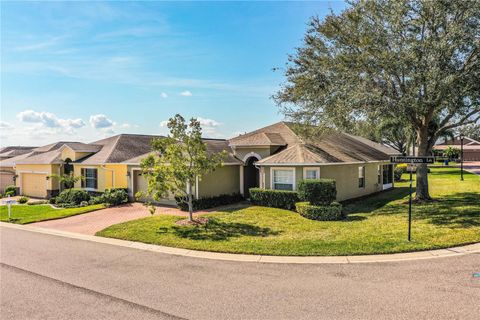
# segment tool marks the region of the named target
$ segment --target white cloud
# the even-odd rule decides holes
[[[167,98],[168,96],[168,94],[164,92],[162,92],[161,95],[162,98]]]
[[[14,127],[9,123],[4,121],[0,121],[0,129],[10,129]]]
[[[186,91],[181,92],[180,95],[185,96],[192,96],[192,93],[190,91],[186,90]]]
[[[33,111],[34,110],[26,110],[21,112],[16,116],[23,122],[31,122],[35,123],[37,122],[41,122],[41,113]]]
[[[111,120],[106,117],[106,115],[102,114],[96,114],[98,115],[94,115],[90,116],[90,120],[89,121],[92,127],[97,128],[95,129],[107,128],[112,127],[115,123]]]
[[[35,135],[35,131],[42,134],[60,134],[58,133],[74,134],[76,129],[82,128],[86,125],[84,121],[80,118],[74,119],[64,119],[58,118],[55,114],[48,112],[39,112],[32,110],[26,110],[17,114],[18,119],[23,122],[32,123],[37,124],[32,131],[32,134]]]
[[[204,128],[214,128],[220,126],[220,123],[216,121],[216,120],[199,117],[197,119],[200,123],[203,129]]]

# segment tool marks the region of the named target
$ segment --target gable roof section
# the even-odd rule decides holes
[[[31,152],[32,150],[36,148],[36,147],[16,146],[9,146],[0,149],[0,158],[9,158],[17,156]]]
[[[75,143],[78,142],[73,142],[62,141],[35,148],[28,153],[27,153],[7,159],[0,161],[0,167],[13,167],[17,164],[47,164],[62,163],[60,158],[61,152],[60,148],[66,144]]]
[[[279,122],[272,125],[247,133],[236,137],[229,140],[229,144],[233,147],[240,146],[281,146],[290,145],[301,142],[301,140],[292,130],[287,124],[286,122]]]
[[[392,149],[378,144],[366,139],[342,133],[336,133],[324,137],[316,141],[310,141],[306,143],[301,143],[291,146],[280,152],[257,162],[258,165],[299,164],[315,164],[338,163],[356,163],[382,161],[388,161],[390,156],[399,153]]]

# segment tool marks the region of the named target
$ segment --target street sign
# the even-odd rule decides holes
[[[433,164],[434,162],[434,157],[429,156],[425,157],[404,156],[403,156],[391,156],[389,160],[393,163],[401,163],[420,164]]]
[[[415,164],[433,164],[435,159],[434,157],[428,156],[421,157],[409,156],[391,156],[389,160],[393,163],[407,163],[412,165]],[[412,176],[412,167],[409,171],[410,173],[409,198],[409,202],[408,223],[408,241],[411,241],[411,234],[412,214],[412,195],[413,191],[412,182],[413,181]]]
[[[17,201],[10,198],[10,196],[8,196],[7,200],[1,201],[5,204],[7,204],[8,208],[8,221],[10,221],[11,217],[11,206],[12,204],[16,204],[17,202]]]

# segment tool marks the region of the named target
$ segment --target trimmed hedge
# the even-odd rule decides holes
[[[300,199],[304,201],[309,202],[313,205],[328,205],[336,200],[337,193],[335,180],[331,179],[316,179],[312,180],[304,180],[300,181],[298,188],[298,195]]]
[[[23,196],[19,198],[18,201],[19,204],[24,204],[28,202],[29,198],[25,196]]]
[[[252,204],[263,206],[292,210],[295,209],[295,203],[299,201],[299,197],[297,192],[293,191],[275,190],[264,189],[258,188],[250,188],[249,191]]]
[[[126,190],[122,188],[113,188],[111,189],[107,189],[102,195],[98,197],[101,202],[101,203],[105,203],[108,206],[114,206],[119,205],[125,203],[127,203],[129,200],[128,194]]]
[[[312,205],[308,202],[297,202],[296,205],[296,209],[299,214],[307,219],[323,221],[330,221],[341,220],[345,218],[342,212],[342,205],[337,202],[333,202],[329,205],[322,205],[320,206]]]
[[[207,209],[220,206],[225,205],[236,203],[244,200],[243,195],[236,193],[232,194],[223,194],[218,196],[212,197],[205,197],[198,199],[193,199],[193,211]],[[188,211],[188,201],[186,197],[182,197],[176,196],[175,199],[178,207],[183,211]]]
[[[399,164],[401,165],[397,165],[394,170],[394,181],[397,182],[401,181],[402,179],[402,175],[407,172],[407,165],[405,164]]]
[[[80,189],[68,189],[63,191],[56,197],[55,198],[55,203],[60,206],[65,207],[71,207],[78,206],[84,201],[89,201],[90,197],[89,193],[84,190]]]
[[[15,196],[16,194],[16,190],[17,190],[15,186],[11,185],[10,186],[6,186],[4,192],[6,197],[11,196]]]

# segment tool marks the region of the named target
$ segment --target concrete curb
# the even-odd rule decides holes
[[[392,262],[428,259],[459,256],[476,253],[480,253],[480,243],[443,249],[405,253],[370,255],[346,256],[310,256],[306,257],[284,256],[274,256],[239,254],[221,253],[175,248],[117,239],[100,237],[49,229],[0,222],[0,227],[10,228],[51,235],[112,245],[137,249],[147,251],[189,257],[216,260],[243,262],[272,263],[303,264],[334,264],[367,263]]]

